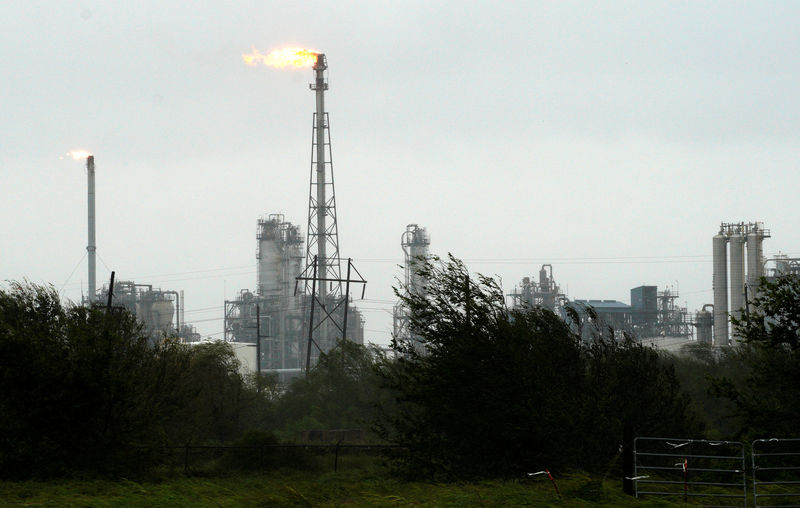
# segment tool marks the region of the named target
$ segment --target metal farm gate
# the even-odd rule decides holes
[[[637,437],[634,441],[634,490],[637,498],[644,496],[658,496],[673,501],[690,502],[702,506],[730,506],[747,507],[747,499],[744,448],[742,442],[644,437]]]
[[[753,441],[751,448],[753,493],[754,505],[758,508],[766,508],[775,506],[786,507],[800,507],[800,482],[798,478],[800,471],[800,439],[760,439]]]

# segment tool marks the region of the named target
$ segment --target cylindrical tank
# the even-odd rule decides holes
[[[743,234],[735,233],[730,236],[730,315],[735,318],[739,318],[745,305],[744,290],[745,275],[744,270],[745,266],[744,261],[744,250],[745,238]]]
[[[175,310],[175,308],[172,302],[168,300],[158,300],[153,302],[150,308],[151,321],[154,329],[159,331],[168,332],[172,326],[172,321]]]
[[[280,285],[281,271],[281,250],[280,245],[281,239],[280,235],[279,224],[277,220],[259,220],[257,238],[258,243],[257,258],[257,273],[258,283],[257,294],[262,295],[272,295],[281,289]]]
[[[697,312],[695,322],[697,330],[697,342],[704,344],[712,344],[712,329],[714,318],[712,313],[705,309],[714,306],[708,305],[704,305],[701,311]]]
[[[756,295],[757,290],[760,284],[760,279],[763,275],[763,232],[759,229],[754,229],[747,234],[747,276],[748,300],[751,301]]]
[[[728,332],[727,277],[727,237],[721,232],[713,237],[713,279],[712,283],[713,287],[714,321],[714,345],[728,345]]]

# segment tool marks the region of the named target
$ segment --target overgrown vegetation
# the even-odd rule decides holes
[[[142,446],[229,441],[239,434],[255,394],[242,383],[237,362],[230,348],[223,344],[207,344],[190,348],[168,339],[156,346],[151,345],[133,316],[126,312],[74,306],[62,307],[54,288],[13,283],[8,290],[0,292],[0,476],[52,475],[70,471],[100,471],[113,473],[139,469],[159,460],[153,451],[144,452]]]
[[[295,452],[267,447],[298,440],[303,430],[360,429],[361,442],[397,444],[390,461],[392,473],[408,479],[441,480],[516,478],[546,468],[559,473],[582,470],[617,476],[621,467],[620,447],[634,435],[707,438],[796,437],[800,415],[796,403],[800,382],[800,282],[786,278],[763,283],[752,310],[733,324],[747,343],[739,348],[713,349],[698,344],[681,356],[668,355],[591,323],[565,322],[543,309],[507,309],[500,285],[492,277],[471,276],[463,263],[453,258],[428,262],[421,271],[427,285],[411,294],[401,287],[396,290],[409,312],[413,340],[398,337],[393,341],[396,357],[347,342],[324,354],[310,375],[282,388],[274,377],[244,378],[230,346],[220,343],[186,346],[168,338],[154,346],[127,312],[61,304],[53,288],[15,282],[0,290],[0,478],[52,477],[64,474],[134,476],[168,463],[182,471],[174,446],[237,445],[213,459],[213,471],[261,471],[292,465],[298,468],[313,468],[317,460],[288,460]],[[592,340],[583,342],[580,327],[592,326]]]
[[[682,393],[671,362],[655,351],[628,339],[619,341],[598,327],[594,341],[587,347],[569,325],[546,309],[507,309],[501,288],[494,279],[482,276],[472,279],[463,263],[452,257],[446,262],[430,261],[419,269],[427,284],[421,292],[397,292],[410,314],[409,326],[414,338],[394,340],[393,347],[404,355],[396,361],[383,363],[379,372],[398,399],[397,410],[384,414],[378,425],[383,438],[403,446],[394,463],[398,471],[407,476],[432,479],[497,476],[511,476],[548,467],[602,470],[617,462],[625,424],[635,431],[659,435],[683,435],[702,431],[688,408],[688,398]]]

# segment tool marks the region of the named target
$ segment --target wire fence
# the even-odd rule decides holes
[[[395,445],[348,444],[340,442],[333,444],[293,444],[235,445],[194,445],[147,447],[138,447],[136,451],[144,462],[174,470],[181,470],[187,474],[214,473],[233,470],[266,471],[283,468],[313,470],[350,470],[373,466],[403,447]]]

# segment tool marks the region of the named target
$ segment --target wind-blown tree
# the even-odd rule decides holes
[[[551,312],[539,309],[521,311],[507,309],[502,291],[494,279],[480,275],[473,279],[462,262],[451,256],[447,262],[429,261],[420,269],[420,276],[427,281],[423,292],[395,291],[409,312],[409,328],[415,338],[411,340],[395,337],[391,346],[402,354],[398,361],[381,364],[380,372],[398,399],[397,411],[384,415],[378,426],[383,438],[404,446],[397,464],[408,475],[438,478],[517,474],[536,467],[561,465],[576,451],[577,418],[583,375],[583,369],[578,338]]]
[[[395,290],[409,312],[409,326],[413,338],[394,337],[392,347],[402,355],[395,361],[384,361],[378,370],[397,398],[397,406],[379,419],[378,429],[386,440],[402,445],[395,462],[399,471],[411,476],[446,479],[488,476],[513,476],[545,468],[572,467],[599,468],[614,460],[623,437],[622,426],[627,423],[649,431],[692,432],[685,399],[670,366],[656,353],[630,341],[620,343],[599,335],[596,343],[585,349],[578,335],[551,311],[539,308],[507,309],[501,286],[492,278],[480,275],[472,278],[461,261],[451,256],[447,261],[431,260],[422,267],[419,275],[428,282],[420,291]]]
[[[213,342],[189,346],[170,339],[157,346],[157,359],[153,369],[154,375],[147,384],[153,400],[158,402],[157,421],[161,439],[165,444],[192,444],[211,443],[224,444],[238,437],[253,417],[251,409],[258,401],[255,390],[247,386],[239,370],[240,364],[229,344],[222,342]]]
[[[796,403],[800,398],[800,278],[785,274],[772,281],[762,279],[762,283],[749,311],[732,320],[736,334],[744,340],[732,353],[740,367],[735,373],[715,379],[714,386],[715,393],[732,401],[735,407],[733,415],[743,423],[738,435],[747,438],[786,437],[800,437],[800,406]]]
[[[781,275],[773,281],[762,278],[761,285],[751,303],[751,310],[744,312],[739,318],[731,317],[737,335],[750,344],[777,350],[795,352],[800,350],[800,278],[792,275]]]
[[[587,400],[585,417],[584,456],[581,462],[582,467],[599,468],[607,464],[608,459],[615,456],[620,438],[625,439],[625,446],[633,446],[631,440],[636,436],[697,437],[702,436],[704,425],[692,407],[689,395],[682,390],[671,355],[641,344],[628,336],[618,341],[605,335],[590,343],[585,350],[587,382]]]
[[[718,440],[735,438],[742,427],[740,420],[733,416],[735,407],[729,399],[716,395],[712,389],[714,379],[737,377],[741,370],[740,354],[731,347],[716,348],[709,344],[694,344],[682,347],[682,354],[673,357],[676,374],[683,388],[690,397],[690,403],[696,413],[704,422],[706,438]]]
[[[11,282],[6,289],[0,288],[0,476],[48,476],[69,471],[89,471],[105,473],[138,470],[159,458],[142,451],[141,445],[180,444],[234,439],[243,428],[239,419],[245,408],[245,387],[238,372],[238,363],[228,345],[205,345],[192,348],[168,340],[153,346],[134,316],[123,309],[103,309],[61,304],[57,293],[52,287]]]
[[[9,291],[0,291],[0,437],[0,473],[23,474],[27,471],[48,474],[66,468],[101,468],[120,459],[115,453],[121,449],[120,444],[133,442],[146,436],[145,430],[152,421],[148,398],[143,390],[154,358],[142,329],[128,312],[106,316],[101,310],[75,306],[63,308],[54,288],[28,284],[11,283]]]
[[[381,395],[379,383],[374,367],[375,358],[380,356],[378,352],[367,347],[345,340],[329,351],[320,355],[320,359],[308,375],[294,380],[286,392],[275,404],[275,424],[282,429],[293,439],[299,431],[312,430],[354,428],[369,430],[375,417],[377,404]]]

